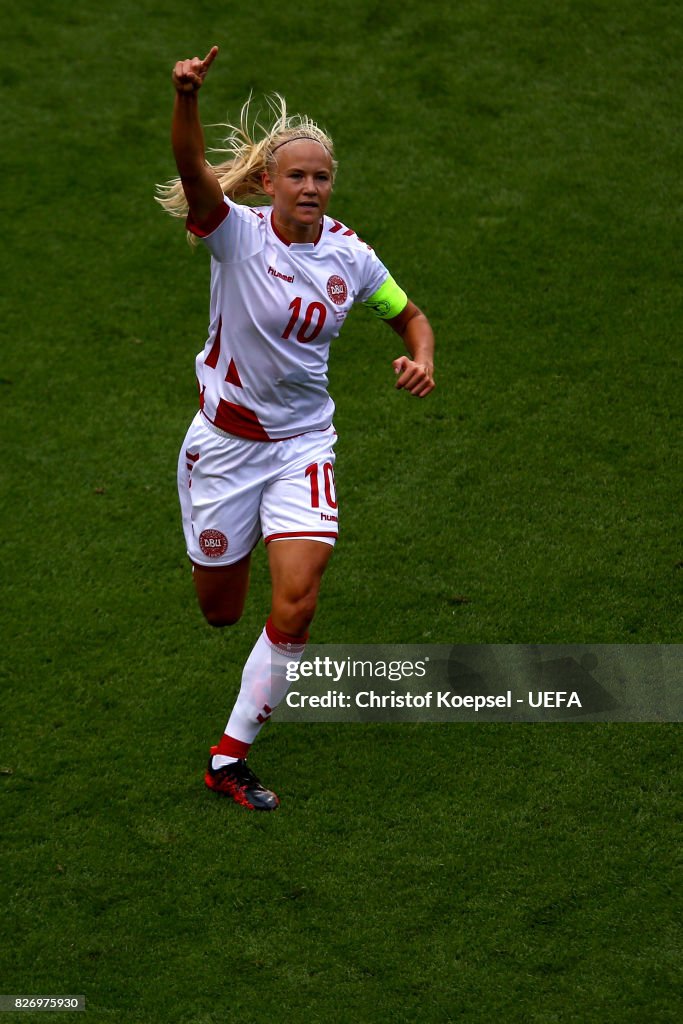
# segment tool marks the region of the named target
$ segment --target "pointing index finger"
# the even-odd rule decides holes
[[[219,51],[218,46],[214,45],[209,52],[202,63],[204,71],[207,71],[215,59]]]

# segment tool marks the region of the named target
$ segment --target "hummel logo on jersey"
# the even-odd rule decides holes
[[[294,275],[289,276],[282,273],[277,270],[270,265],[268,268],[268,273],[272,276],[290,283],[293,283],[295,279]]]

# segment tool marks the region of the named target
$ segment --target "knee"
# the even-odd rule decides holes
[[[203,615],[210,626],[217,628],[235,625],[241,619],[241,612],[228,612],[219,608],[202,608]]]
[[[302,632],[309,626],[313,619],[316,611],[317,603],[317,591],[306,595],[299,599],[295,606],[295,612],[302,624]]]
[[[284,623],[284,631],[294,636],[301,636],[307,631],[314,617],[317,604],[317,591],[307,593],[278,602],[277,612],[279,620]]]
[[[242,561],[226,567],[209,568],[193,565],[193,580],[196,594],[200,608],[207,622],[213,627],[219,628],[232,625],[238,622],[242,615],[247,593],[249,577],[249,556]]]

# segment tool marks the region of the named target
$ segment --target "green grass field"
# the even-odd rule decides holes
[[[177,451],[196,404],[193,361],[207,334],[209,260],[153,202],[153,186],[174,174],[169,139],[173,62],[222,46],[201,98],[205,124],[235,117],[244,98],[277,89],[332,132],[341,166],[331,212],[361,233],[429,316],[437,336],[437,391],[423,403],[394,392],[391,360],[400,354],[392,334],[360,309],[351,316],[331,358],[342,529],[311,637],[318,643],[677,643],[680,639],[679,461],[680,457],[680,60],[683,14],[674,2],[620,0],[465,0],[450,10],[431,1],[305,9],[272,3],[226,12],[206,2],[35,3],[3,12],[2,175],[7,216],[2,268],[3,509],[2,838],[0,993],[85,993],[87,1021],[139,1024],[464,1022],[472,1024],[663,1024],[680,1016],[680,739],[677,725],[269,725],[255,747],[254,766],[283,797],[277,815],[252,816],[205,793],[201,780],[207,749],[223,729],[246,657],[268,613],[268,576],[261,551],[244,620],[230,632],[210,630],[195,607],[174,489]]]

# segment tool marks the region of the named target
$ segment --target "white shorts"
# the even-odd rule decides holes
[[[334,544],[339,529],[333,466],[335,461],[334,446],[337,436],[332,426],[286,440],[267,442],[247,440],[216,430],[200,412],[194,418],[181,448],[178,465],[178,484],[183,526],[189,558],[196,564],[207,567],[228,565],[238,561],[251,552],[262,535],[266,544],[278,539],[307,538]]]

